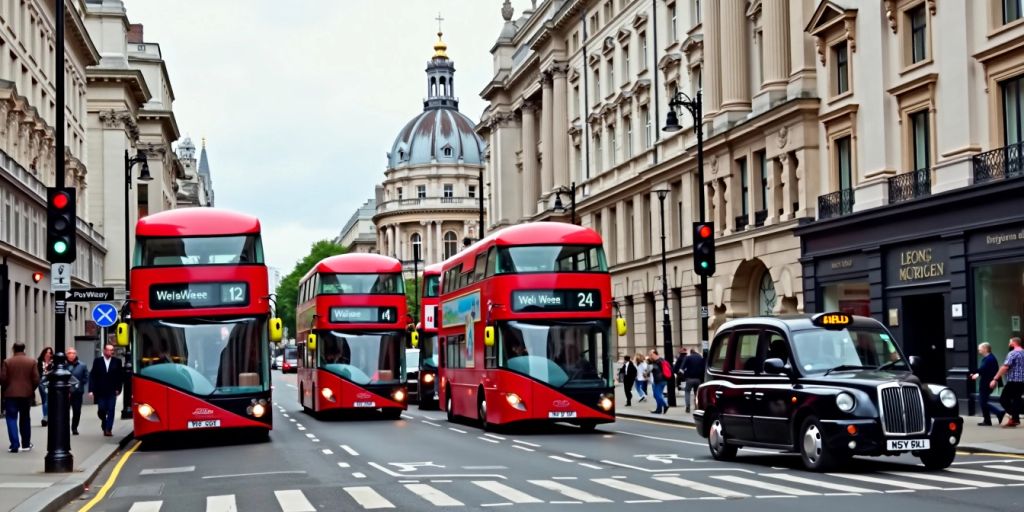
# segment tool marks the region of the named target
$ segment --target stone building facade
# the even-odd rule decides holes
[[[377,253],[377,231],[372,219],[377,211],[375,199],[370,199],[357,209],[342,228],[339,234],[334,240],[334,242],[347,248],[349,252]]]
[[[198,162],[196,158],[196,148],[190,137],[185,137],[176,149],[178,159],[182,165],[185,177],[178,179],[177,207],[214,207],[214,194],[206,147],[206,139],[202,139],[201,153]]]

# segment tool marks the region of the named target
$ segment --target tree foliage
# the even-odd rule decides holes
[[[347,249],[341,245],[328,240],[322,240],[314,243],[311,247],[309,254],[299,261],[291,272],[282,279],[276,291],[277,297],[277,313],[293,338],[296,333],[296,305],[299,281],[316,263],[325,258],[332,256],[346,253]]]

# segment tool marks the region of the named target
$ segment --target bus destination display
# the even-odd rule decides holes
[[[152,309],[179,309],[240,306],[249,305],[249,293],[248,284],[243,282],[234,283],[199,283],[157,284],[150,287],[150,303]]]
[[[394,323],[398,321],[397,307],[331,307],[329,314],[329,319],[330,323]]]
[[[532,290],[516,291],[512,292],[513,311],[518,312],[576,311],[599,311],[601,307],[600,290],[570,290]]]

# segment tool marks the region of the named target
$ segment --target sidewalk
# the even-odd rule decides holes
[[[83,407],[78,436],[71,436],[71,451],[74,458],[75,472],[48,474],[44,472],[44,458],[47,452],[47,428],[41,426],[42,409],[39,405],[31,409],[33,448],[31,452],[14,454],[7,452],[8,443],[5,425],[1,428],[4,449],[0,453],[0,512],[16,510],[35,511],[47,511],[59,509],[81,494],[85,485],[92,479],[102,466],[121,446],[131,438],[132,420],[120,420],[121,401],[119,397],[117,418],[114,425],[113,437],[104,437],[97,416],[96,405],[86,403]]]
[[[977,426],[981,416],[964,416],[964,431],[959,449],[963,451],[983,453],[1005,453],[1019,455],[1024,455],[1024,427],[1012,428],[988,427]],[[625,396],[622,384],[616,384],[616,414],[621,417],[662,421],[692,425],[694,424],[692,414],[686,413],[683,392],[677,391],[677,407],[670,408],[668,414],[658,415],[650,413],[656,408],[652,394],[644,402],[638,403],[635,389],[631,407],[625,407]]]

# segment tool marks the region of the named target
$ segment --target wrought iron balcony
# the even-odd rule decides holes
[[[999,180],[1016,178],[1024,176],[1024,141],[973,156],[974,183],[979,184]]]
[[[755,212],[755,227],[760,227],[764,225],[767,218],[767,214],[768,214],[767,210],[760,210]]]
[[[735,217],[735,224],[736,228],[735,229],[737,232],[742,231],[746,228],[749,223],[749,219],[748,215],[743,215]]]
[[[928,196],[931,192],[931,169],[925,168],[897,175],[888,179],[889,197],[889,204],[894,204],[919,198]]]
[[[853,210],[854,200],[854,189],[843,189],[838,191],[820,196],[818,198],[818,216],[820,220],[832,218],[850,214]]]

